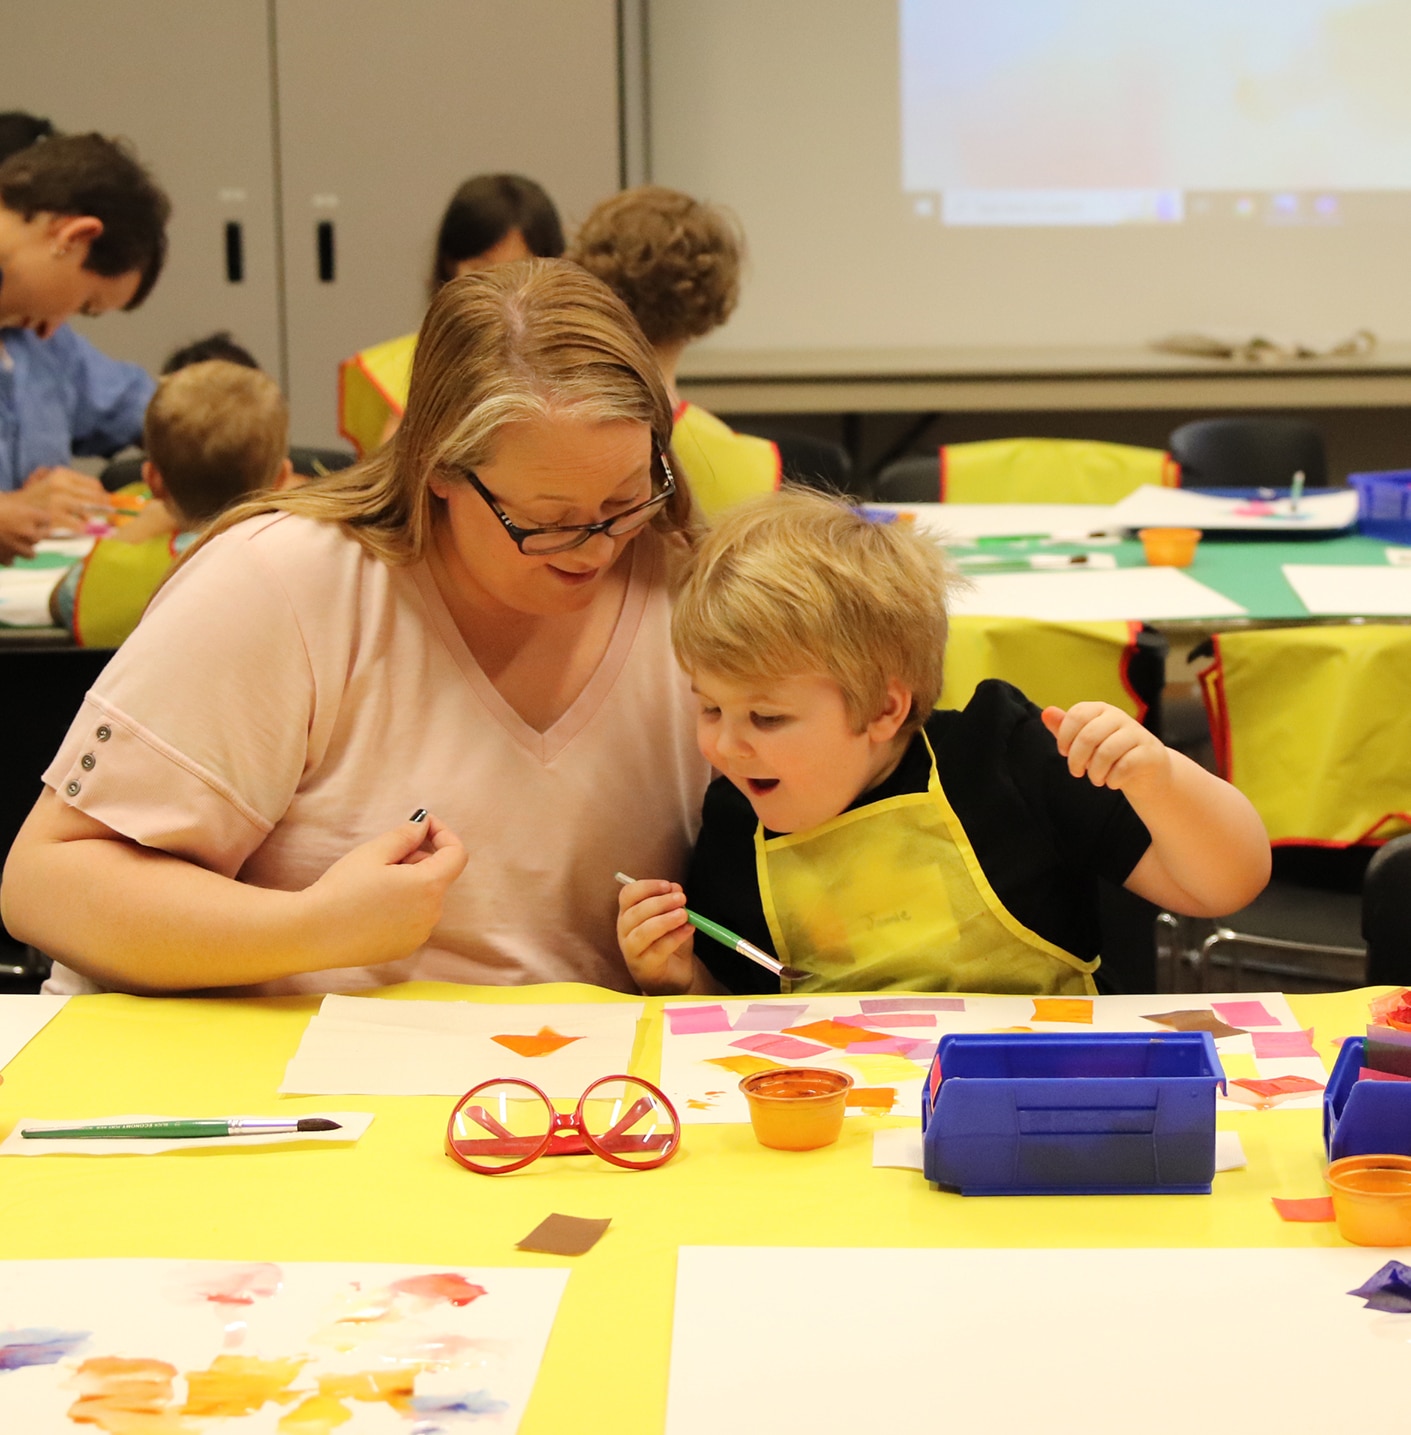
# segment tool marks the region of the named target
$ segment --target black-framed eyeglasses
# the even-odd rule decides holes
[[[664,453],[658,452],[655,456],[660,465],[662,477],[659,486],[654,482],[654,493],[649,499],[606,520],[590,524],[532,528],[521,528],[511,520],[472,469],[461,470],[470,484],[490,508],[521,552],[527,555],[542,555],[566,551],[579,547],[594,535],[602,533],[612,537],[623,537],[646,525],[676,493],[676,480]]]

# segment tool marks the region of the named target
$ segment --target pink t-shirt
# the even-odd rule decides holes
[[[455,831],[469,850],[469,864],[448,893],[440,926],[416,954],[387,964],[308,973],[259,987],[261,993],[355,989],[413,979],[509,984],[572,980],[635,991],[615,942],[616,871],[679,879],[698,823],[708,767],[696,748],[690,689],[671,652],[664,545],[650,529],[631,543],[629,588],[606,654],[576,702],[545,732],[534,731],[499,695],[462,640],[425,564],[390,568],[333,524],[279,514],[249,520],[208,545],[169,582],[90,692],[45,778],[62,799],[126,836],[244,882],[284,890],[304,889],[351,849],[426,806]],[[92,990],[92,984],[57,965],[49,990]]]

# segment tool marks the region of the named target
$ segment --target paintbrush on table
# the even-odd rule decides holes
[[[698,930],[776,975],[783,981],[794,982],[802,980],[810,974],[780,962],[757,946],[722,926],[686,907],[685,914],[690,924]],[[618,883],[625,886],[636,880],[618,871],[614,875]]]

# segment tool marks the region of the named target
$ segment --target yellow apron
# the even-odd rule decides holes
[[[1177,486],[1180,467],[1162,450],[1095,441],[1020,438],[949,444],[940,448],[941,498],[947,502],[984,503],[1000,502],[1113,504],[1143,485]]]
[[[1097,960],[1082,961],[1026,928],[1003,907],[981,869],[969,841],[940,784],[929,742],[931,766],[927,792],[897,795],[849,812],[808,831],[765,839],[761,825],[755,835],[757,875],[764,911],[778,959],[810,974],[782,989],[809,992],[893,989],[1048,995],[1093,994]]]
[[[1215,661],[1200,674],[1220,773],[1252,801],[1274,845],[1344,846],[1384,842],[1411,829],[1411,633],[1411,625],[1367,624],[1259,629],[1223,634],[1214,639]]]
[[[174,535],[159,535],[140,543],[129,543],[115,537],[98,541],[84,562],[74,600],[74,635],[78,645],[93,648],[116,648],[133,632],[154,592],[178,558]]]
[[[781,481],[781,461],[778,447],[768,440],[736,432],[713,414],[685,401],[675,411],[671,446],[695,499],[707,521],[713,522],[726,509],[750,498],[777,490]]]
[[[388,418],[403,415],[408,396],[417,335],[412,333],[365,349],[339,364],[339,432],[352,443],[361,458],[379,449]]]

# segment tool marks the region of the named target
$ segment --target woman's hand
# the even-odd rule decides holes
[[[679,884],[657,879],[644,879],[623,886],[619,894],[618,941],[632,977],[647,995],[680,995],[697,988],[698,965],[693,952],[694,931],[685,914],[685,894]]]
[[[1079,702],[1067,710],[1051,706],[1042,711],[1042,721],[1056,739],[1059,753],[1068,760],[1069,771],[1076,777],[1086,776],[1093,785],[1127,792],[1130,798],[1137,791],[1153,791],[1170,783],[1172,753],[1159,738],[1122,710],[1102,702]]]
[[[425,816],[405,823],[352,849],[307,890],[319,913],[320,941],[333,948],[337,960],[328,964],[339,966],[375,965],[410,955],[426,942],[440,920],[447,891],[466,866],[469,856],[457,836],[435,817]]]

